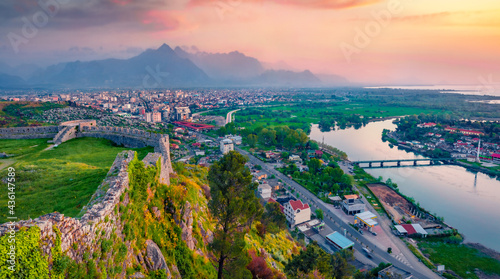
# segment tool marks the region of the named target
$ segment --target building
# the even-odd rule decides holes
[[[494,163],[499,163],[500,165],[500,154],[494,153],[493,152],[492,156],[491,156]]]
[[[152,115],[152,121],[156,123],[158,123],[162,121],[162,117],[160,112],[153,112]]]
[[[242,143],[242,137],[240,136],[229,136],[230,139],[233,140],[234,144],[239,145],[243,144]]]
[[[152,113],[149,112],[144,114],[144,118],[146,122],[152,122]]]
[[[270,198],[271,198],[272,191],[272,187],[268,184],[262,184],[258,186],[258,193],[261,198],[266,200]]]
[[[376,215],[369,211],[366,211],[361,213],[355,214],[354,219],[354,224],[359,224],[364,227],[368,227],[370,231],[373,227],[374,227],[378,225],[378,222],[374,220],[378,217]]]
[[[175,120],[179,121],[183,121],[190,120],[192,116],[191,112],[189,108],[190,107],[175,107]]]
[[[299,155],[290,155],[288,159],[290,160],[288,161],[302,163],[302,160]]]
[[[225,139],[220,142],[220,151],[224,154],[230,153],[229,152],[234,150],[234,145],[231,139]]]
[[[436,126],[438,124],[431,122],[429,123],[418,124],[417,127],[422,128],[431,128]]]
[[[336,248],[340,250],[343,250],[351,248],[351,250],[354,245],[354,242],[353,242],[338,232],[333,232],[333,233],[326,236],[326,240]]]
[[[405,279],[409,279],[414,277],[411,273],[399,268],[392,265],[378,272],[378,278],[381,279],[398,278]]]
[[[395,228],[396,229],[398,234],[401,235],[414,236],[418,236],[418,235],[424,238],[428,235],[427,231],[419,224],[403,224],[401,225],[396,225]]]
[[[311,216],[311,212],[310,208],[308,204],[304,204],[299,200],[290,200],[289,202],[284,205],[284,213],[288,222],[289,222],[292,228],[297,225],[305,222],[309,221]]]
[[[342,209],[346,214],[350,215],[354,215],[366,211],[366,206],[360,199],[359,200],[357,195],[345,195],[343,200],[341,204],[342,208]]]

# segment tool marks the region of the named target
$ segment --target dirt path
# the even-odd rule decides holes
[[[0,170],[1,170],[7,167],[16,162],[16,160],[14,159],[4,159],[0,160]]]

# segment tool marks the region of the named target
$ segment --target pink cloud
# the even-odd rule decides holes
[[[316,9],[343,9],[352,8],[369,5],[381,2],[381,0],[270,0],[272,2],[283,5],[295,6]],[[191,0],[189,4],[192,6],[195,6],[209,4],[215,4],[221,2],[226,2],[231,3],[236,1],[224,0]],[[245,3],[262,3],[264,0],[241,0],[238,2]]]

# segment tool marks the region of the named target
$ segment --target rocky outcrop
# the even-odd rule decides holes
[[[169,278],[171,278],[171,274],[164,257],[160,249],[157,244],[153,241],[151,240],[147,240],[146,243],[146,252],[147,254],[146,259],[146,263],[147,265],[149,270],[160,270],[162,269],[166,271],[168,279]]]
[[[196,240],[193,236],[193,220],[192,209],[191,205],[187,200],[180,214],[180,219],[178,219],[176,214],[174,214],[174,219],[176,223],[176,224],[180,226],[182,232],[181,235],[182,239],[186,242],[188,248],[192,250],[194,250],[196,246]]]

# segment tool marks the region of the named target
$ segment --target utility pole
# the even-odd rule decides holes
[[[480,162],[480,151],[481,139],[479,139],[477,154],[477,160],[476,160],[479,164]]]

